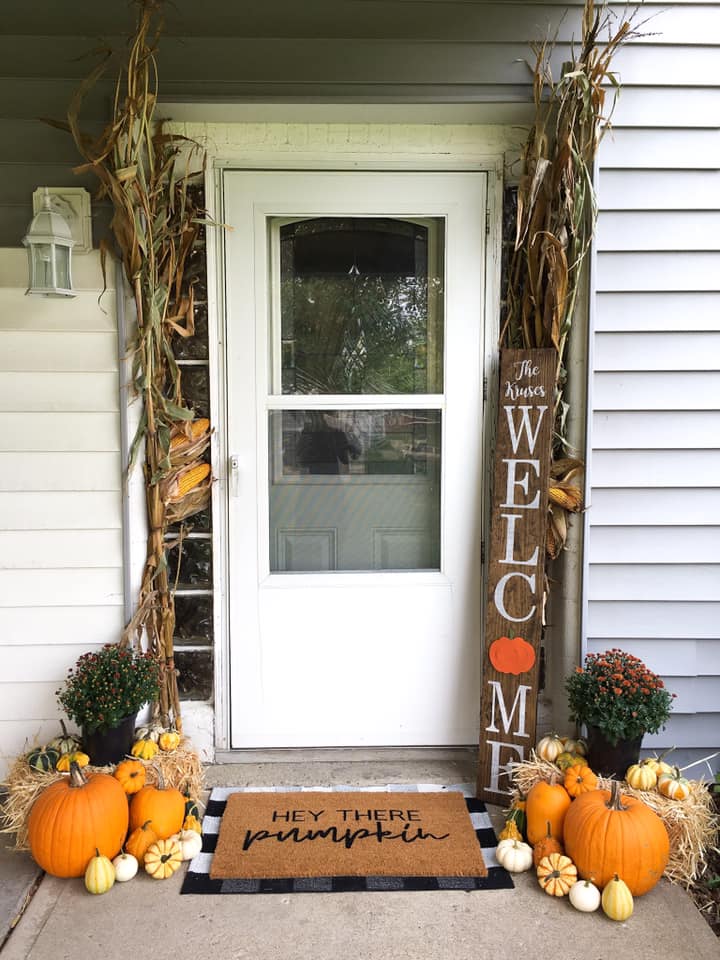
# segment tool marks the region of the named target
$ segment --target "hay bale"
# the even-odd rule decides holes
[[[40,793],[49,785],[68,775],[62,773],[37,771],[31,768],[24,754],[15,761],[4,784],[7,796],[0,807],[1,833],[15,834],[14,849],[19,850],[28,850],[27,823],[31,808]],[[193,748],[190,740],[184,737],[178,747],[172,752],[160,752],[151,760],[140,760],[146,768],[146,783],[155,785],[158,781],[157,771],[160,770],[166,786],[174,787],[198,800],[204,788],[204,770],[198,754]],[[88,772],[112,773],[114,766],[97,767],[90,765],[84,769]]]
[[[178,789],[183,793],[187,792],[193,799],[198,799],[204,789],[204,770],[198,754],[193,748],[191,742],[188,738],[183,738],[177,748],[170,752],[159,751],[151,760],[141,760],[146,768],[146,783],[155,785],[158,781],[157,770],[160,770],[166,786],[170,786]]]
[[[46,787],[66,775],[61,773],[36,771],[28,765],[26,757],[22,756],[15,761],[3,786],[6,790],[6,796],[1,808],[2,825],[0,832],[15,834],[14,850],[28,850],[27,833],[27,821],[31,807],[38,796]]]
[[[664,875],[671,881],[690,888],[702,869],[707,851],[717,843],[719,823],[707,785],[701,781],[690,781],[690,796],[682,801],[669,799],[654,791],[635,790],[622,780],[621,785],[622,793],[641,800],[661,818],[667,829],[670,841],[670,856]],[[554,776],[560,781],[562,774],[555,765],[543,760],[531,751],[530,759],[522,763],[512,763],[512,777],[515,788],[515,796],[526,795],[533,785],[542,780],[550,782]],[[598,777],[598,788],[611,790],[611,778]]]

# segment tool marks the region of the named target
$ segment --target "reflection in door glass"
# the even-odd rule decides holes
[[[280,227],[280,296],[281,300],[282,394],[407,394],[442,393],[443,320],[442,315],[442,220],[414,221],[385,218],[333,218],[323,217],[288,224]]]
[[[271,571],[434,570],[440,569],[440,495],[441,413],[437,410],[307,410],[270,412],[270,567]]]

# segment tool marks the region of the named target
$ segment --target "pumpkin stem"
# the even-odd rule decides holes
[[[620,791],[620,782],[612,779],[610,797],[605,806],[610,810],[623,811],[628,809],[622,802]]]
[[[166,789],[166,787],[162,771],[160,767],[155,763],[149,764],[155,771],[157,778],[157,789],[162,790]]]
[[[71,787],[82,787],[86,785],[88,781],[78,763],[74,759],[70,763],[70,778],[69,783]]]
[[[68,736],[66,726],[63,719],[61,717],[59,721],[62,729],[62,734],[63,738],[67,738]]]

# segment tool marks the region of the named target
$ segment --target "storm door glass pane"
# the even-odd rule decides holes
[[[280,230],[281,393],[286,394],[436,394],[442,392],[443,319],[442,314],[443,240],[441,219],[415,221],[386,218],[322,217],[281,225]]]
[[[441,411],[429,409],[378,410],[302,410],[270,411],[270,567],[271,571],[434,570],[440,569],[440,491]]]

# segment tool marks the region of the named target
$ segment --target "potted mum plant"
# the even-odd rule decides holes
[[[67,714],[82,730],[82,743],[93,764],[102,765],[119,761],[131,749],[137,713],[142,706],[158,697],[160,685],[160,669],[157,659],[150,653],[138,653],[129,648],[110,643],[103,646],[100,650],[83,654],[69,671],[64,686],[56,692],[59,702]]]
[[[586,655],[583,667],[579,667],[565,680],[571,719],[587,728],[588,760],[593,769],[608,776],[615,775],[622,780],[629,765],[637,763],[644,733],[657,733],[667,722],[675,695],[667,690],[662,679],[652,672],[640,659],[617,648],[613,648],[602,653]]]

